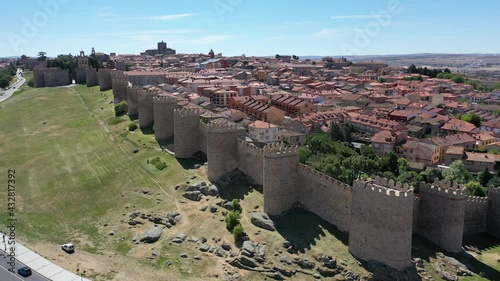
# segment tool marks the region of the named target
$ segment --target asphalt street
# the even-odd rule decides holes
[[[12,267],[7,263],[11,260],[8,258],[3,250],[4,246],[0,238],[0,247],[3,249],[0,249],[0,281],[18,281],[22,280],[37,281],[46,281],[50,280],[46,278],[33,271],[31,276],[27,277],[22,277],[17,273],[17,269],[25,266],[25,265],[16,260],[15,263],[15,271],[14,269],[15,274],[11,273],[8,269]]]
[[[22,72],[19,68],[16,75],[17,76],[17,80],[15,84],[9,89],[5,90],[0,90],[0,102],[2,102],[7,99],[14,94],[14,92],[18,90],[26,81],[26,79],[22,76]]]

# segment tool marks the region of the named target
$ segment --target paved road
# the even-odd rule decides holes
[[[34,271],[32,271],[32,275],[28,277],[23,277],[17,274],[17,269],[26,266],[20,262],[16,260],[15,274],[12,273],[7,270],[12,266],[8,265],[9,260],[10,259],[6,257],[5,253],[2,248],[2,250],[0,250],[0,280],[3,281],[18,281],[22,280],[33,281],[48,281],[50,280],[44,277],[43,277]],[[3,244],[0,240],[0,244],[3,249]]]
[[[14,94],[15,91],[19,90],[19,89],[26,81],[27,80],[23,77],[23,73],[21,69],[18,69],[16,75],[17,79],[16,83],[12,85],[11,89],[5,90],[0,90],[0,102],[2,102],[4,101]],[[15,86],[15,90],[14,88]]]

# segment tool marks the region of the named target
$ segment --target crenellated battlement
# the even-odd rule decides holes
[[[477,203],[483,203],[487,204],[489,202],[489,198],[487,197],[468,196],[466,198],[466,202]]]
[[[174,110],[174,114],[177,116],[182,117],[193,117],[195,116],[200,117],[204,111],[205,110],[194,108],[188,108],[184,107],[184,108]]]
[[[261,153],[263,152],[263,149],[259,147],[258,147],[251,143],[241,139],[237,139],[238,143],[239,144],[243,146],[247,147],[253,150],[257,151]]]
[[[406,192],[411,190],[414,188],[406,183],[403,183],[392,180],[394,179],[389,179],[377,176],[373,179],[373,183],[378,185],[392,189],[393,189]]]
[[[466,186],[462,184],[452,183],[448,181],[440,181],[436,178],[434,181],[434,185],[444,188],[453,189],[464,189],[465,187]]]
[[[163,103],[164,104],[177,104],[178,102],[177,98],[174,97],[170,95],[166,94],[160,94],[152,99],[155,104]]]
[[[494,195],[496,196],[500,196],[500,188],[490,188],[489,191],[490,196]]]
[[[452,197],[458,197],[465,198],[466,194],[465,193],[465,188],[462,187],[464,186],[453,184],[453,185],[448,182],[443,185],[441,181],[439,185],[434,184],[432,185],[421,182],[419,185],[419,191],[422,192],[443,196],[451,198]],[[448,187],[443,187],[446,186]]]
[[[208,128],[207,132],[212,133],[226,133],[242,131],[243,129],[236,124],[232,124],[227,122],[212,122],[208,124]]]
[[[408,198],[408,199],[413,201],[413,189],[408,190],[410,191],[405,191],[397,190],[368,181],[362,181],[358,180],[354,182],[354,188],[363,189],[370,191],[371,191],[393,197],[403,197]]]
[[[270,144],[264,147],[264,156],[269,157],[284,157],[298,155],[298,146],[289,146],[283,143],[273,143],[275,144]]]
[[[157,92],[149,91],[141,90],[143,91],[138,92],[138,97],[145,97],[143,98],[150,97],[154,97],[158,95]]]
[[[310,176],[321,182],[322,184],[336,188],[345,190],[351,192],[352,192],[352,187],[336,179],[318,171],[308,166],[303,164],[299,164],[299,173],[301,173],[305,175]]]

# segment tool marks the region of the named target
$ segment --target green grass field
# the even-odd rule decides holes
[[[7,169],[16,169],[17,237],[27,240],[40,240],[59,244],[68,241],[75,241],[82,244],[88,252],[101,252],[104,241],[96,228],[110,218],[108,214],[116,213],[116,209],[128,204],[153,207],[157,203],[152,199],[136,195],[133,190],[142,189],[149,189],[153,192],[163,192],[165,188],[182,182],[190,173],[182,168],[173,157],[161,152],[152,135],[143,135],[140,131],[128,132],[128,117],[119,117],[122,121],[116,122],[113,111],[111,90],[102,94],[97,87],[91,88],[78,86],[71,88],[28,89],[19,92],[2,104],[0,115],[0,172],[0,182],[7,184]],[[153,165],[148,165],[146,160],[160,156],[167,166],[162,172]],[[7,220],[6,205],[0,214],[3,231]],[[3,191],[0,195],[0,202],[6,202],[7,193]],[[135,147],[141,148],[137,154],[132,153]],[[169,203],[174,207],[174,199]],[[118,247],[123,250],[123,245]]]

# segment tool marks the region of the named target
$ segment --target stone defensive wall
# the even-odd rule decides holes
[[[500,238],[500,188],[490,189],[488,198],[466,196],[464,186],[436,180],[433,184],[419,184],[419,193],[415,195],[412,186],[378,177],[367,181],[356,181],[352,187],[299,163],[298,147],[291,147],[281,143],[270,144],[262,148],[245,141],[245,130],[227,121],[215,121],[208,123],[201,117],[206,110],[191,108],[178,108],[177,98],[157,91],[147,91],[142,88],[126,86],[126,96],[129,106],[129,115],[138,115],[141,127],[151,127],[154,123],[155,137],[159,140],[165,140],[173,136],[175,156],[179,159],[190,159],[198,152],[205,152],[208,160],[208,176],[211,181],[216,181],[237,168],[251,178],[254,182],[263,186],[264,211],[270,215],[280,215],[298,204],[334,225],[340,230],[349,233],[349,250],[357,258],[368,261],[373,260],[399,270],[411,266],[412,235],[417,234],[429,240],[446,251],[453,253],[461,252],[463,236],[487,232]],[[112,73],[112,87],[119,87],[122,73]],[[45,79],[38,74],[38,78],[45,84]]]
[[[153,98],[158,95],[158,92],[144,90],[137,92],[138,111],[139,117],[139,124],[140,128],[152,128],[154,123],[154,113]]]
[[[45,87],[51,87],[66,86],[71,84],[70,73],[69,75],[69,70],[55,69],[44,73]]]
[[[207,147],[211,148],[207,150],[207,159],[209,164],[208,167],[208,177],[210,181],[216,181],[231,172],[239,168],[237,156],[237,147],[238,139],[245,138],[246,134],[245,129],[240,127],[236,124],[230,124],[226,122],[212,122],[208,124],[207,131]]]
[[[208,129],[209,125],[201,120],[200,119],[199,126],[199,133],[198,150],[202,152],[206,155],[207,155],[207,151],[208,147],[207,145]]]
[[[45,68],[35,67],[33,70],[33,79],[35,88],[47,87],[51,87],[64,86],[69,85],[71,82],[70,77],[69,70],[64,70],[57,68]]]
[[[464,227],[464,236],[474,235],[486,232],[487,220],[488,208],[488,204],[489,198],[468,196],[467,195],[465,204]]]
[[[199,109],[185,108],[180,109],[176,109],[174,112],[174,149],[176,158],[183,159],[188,159],[193,158],[193,156],[196,152],[200,151],[200,116],[204,111]]]
[[[114,99],[114,103],[116,104],[123,101],[127,101],[127,94],[128,80],[125,74],[121,71],[120,71],[115,70],[111,71],[111,80]]]
[[[97,77],[98,83],[100,87],[100,91],[106,91],[112,89],[112,83],[111,74],[111,70],[109,69],[99,69],[97,72]]]
[[[154,124],[154,128],[155,136],[156,140],[160,141],[164,141],[174,136],[174,112],[178,107],[178,101],[176,98],[166,94],[160,94],[153,98]],[[128,85],[128,79],[127,82]]]
[[[75,70],[76,74],[75,79],[76,84],[86,84],[86,68],[85,68],[80,67]]]
[[[372,260],[377,261],[398,270],[403,270],[411,265],[412,228],[413,214],[413,189],[405,191],[397,190],[380,185],[376,182],[371,182],[355,181],[353,189],[351,228],[349,234],[349,251],[357,258],[368,261]]]
[[[89,68],[85,70],[86,74],[86,83],[87,87],[91,87],[99,85],[98,84],[98,80],[97,73],[96,69],[92,68]]]
[[[340,230],[344,232],[349,232],[351,221],[352,187],[300,163],[298,170],[299,182],[299,200],[306,210],[316,214],[335,226]]]
[[[487,229],[488,233],[500,239],[500,188],[490,188],[489,193],[489,200],[487,218]]]
[[[244,172],[247,176],[251,177],[254,183],[259,185],[263,185],[263,172],[264,174],[263,166],[263,162],[264,152],[262,148],[258,147],[253,144],[240,139],[238,139],[237,146],[237,161],[239,165],[239,169]]]
[[[462,251],[462,245],[464,230],[464,222],[466,197],[464,188],[457,185],[436,181],[434,185],[421,183],[419,187],[419,197],[420,195],[417,228],[417,233],[426,238],[445,250],[452,253],[457,253]]]
[[[135,87],[127,86],[127,95],[128,111],[128,115],[133,117],[138,116],[138,95],[144,91],[143,89],[139,87]]]
[[[299,201],[298,182],[298,176],[299,158],[298,147],[289,147],[280,143],[264,146],[263,176],[264,211],[270,215],[279,215],[286,211]]]

